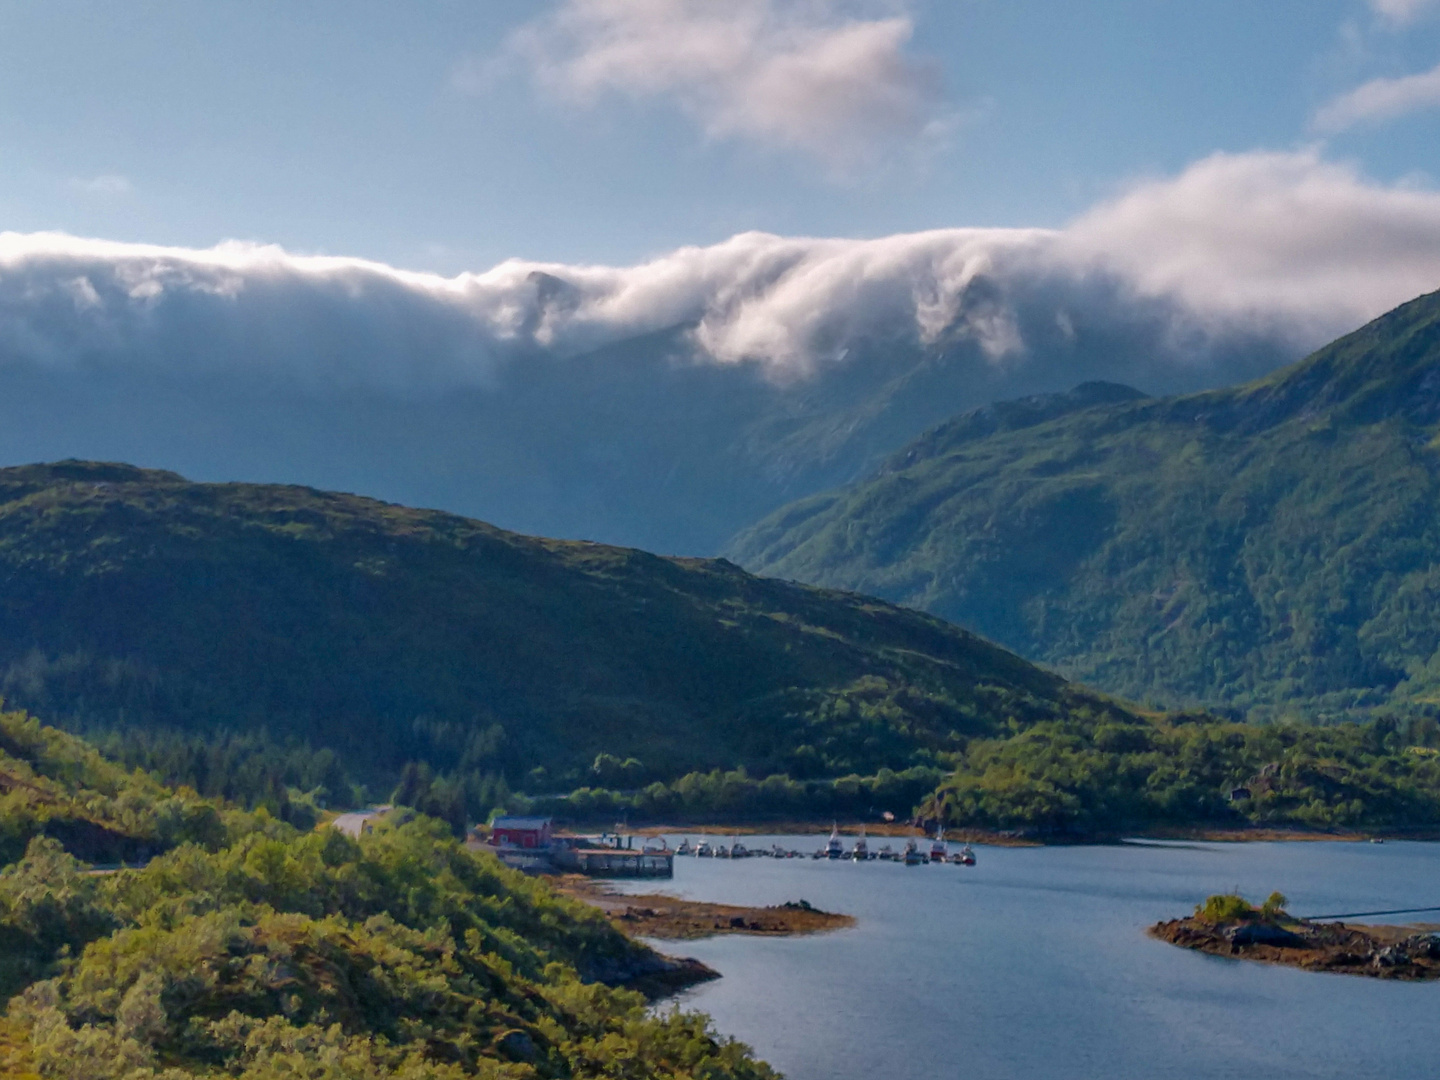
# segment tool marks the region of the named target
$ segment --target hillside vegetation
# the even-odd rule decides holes
[[[1231,389],[1153,400],[1122,387],[1088,385],[1070,394],[1002,404],[962,415],[921,437],[865,482],[788,506],[736,538],[729,555],[756,572],[873,593],[953,620],[1077,679],[1136,700],[1231,710],[1236,717],[1330,722],[1384,715],[1434,717],[1440,704],[1440,299],[1440,293],[1419,298],[1269,378]]]
[[[266,1080],[524,1080],[543,1077],[766,1078],[775,1074],[739,1045],[716,1038],[701,1015],[677,1012],[650,1017],[639,994],[611,987],[665,967],[662,957],[617,933],[600,913],[463,848],[435,821],[383,824],[357,842],[329,828],[301,833],[265,814],[206,804],[214,828],[199,840],[173,835],[147,867],[95,876],[54,838],[34,832],[22,854],[0,857],[0,1002],[10,999],[0,1020],[0,1078],[59,1080],[181,1080],[198,1076]],[[21,732],[55,790],[77,797],[121,781],[83,742],[7,714],[4,732]],[[163,821],[172,802],[197,805],[195,797],[153,788],[137,777],[122,794],[138,817]],[[13,804],[0,805],[0,828],[15,832]]]
[[[208,842],[218,835],[222,825],[214,806],[190,792],[171,792],[142,772],[126,772],[79,740],[42,724],[21,712],[0,712],[0,865],[20,857],[31,840],[42,836],[61,843],[70,851],[96,863],[143,859],[183,841]]]
[[[974,736],[997,732],[1005,723],[1063,719],[1078,707],[1117,708],[961,629],[884,602],[753,577],[725,561],[660,558],[633,550],[520,536],[460,517],[297,487],[190,483],[175,475],[119,465],[67,462],[0,470],[0,690],[9,701],[70,729],[90,733],[116,759],[209,794],[267,806],[275,816],[300,818],[319,802],[358,800],[357,782],[384,798],[399,781],[409,802],[458,824],[483,815],[518,789],[544,795],[590,784],[630,789],[717,768],[809,778],[937,766]]]

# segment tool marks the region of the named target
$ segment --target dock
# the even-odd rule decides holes
[[[674,876],[674,853],[670,851],[641,851],[603,847],[557,847],[551,851],[551,861],[558,870],[590,876],[619,877],[670,878]]]

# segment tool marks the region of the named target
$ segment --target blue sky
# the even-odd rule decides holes
[[[201,248],[232,237],[452,274],[509,258],[621,264],[754,229],[789,235],[868,237],[956,225],[1059,226],[1143,178],[1172,176],[1213,152],[1312,150],[1324,160],[1351,163],[1375,183],[1431,190],[1440,171],[1440,74],[1440,5],[1416,0],[1204,0],[916,0],[912,3],[752,0],[708,7],[671,0],[458,3],[116,3],[53,1],[0,6],[0,227]]]

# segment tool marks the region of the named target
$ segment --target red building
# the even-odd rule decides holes
[[[490,844],[496,846],[510,846],[532,849],[547,848],[551,845],[552,829],[552,822],[551,818],[502,816],[494,819],[491,825]]]

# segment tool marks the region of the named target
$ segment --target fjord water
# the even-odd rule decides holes
[[[698,957],[724,975],[683,995],[681,1003],[711,1013],[720,1031],[745,1041],[791,1080],[927,1080],[937,1077],[1097,1080],[1419,1077],[1440,1075],[1440,986],[1315,973],[1203,955],[1150,939],[1143,931],[1155,922],[1187,913],[1206,894],[1235,889],[1256,900],[1281,889],[1295,914],[1323,914],[1440,905],[1440,844],[1306,843],[1141,843],[1087,847],[980,848],[977,868],[754,858],[735,862],[681,857],[663,891],[694,899],[761,905],[800,899],[857,917],[854,929],[807,937],[768,939],[744,936],[657,943],[663,950]],[[775,842],[810,853],[824,837],[746,838],[752,849]],[[656,891],[654,882],[629,882],[624,891]]]

